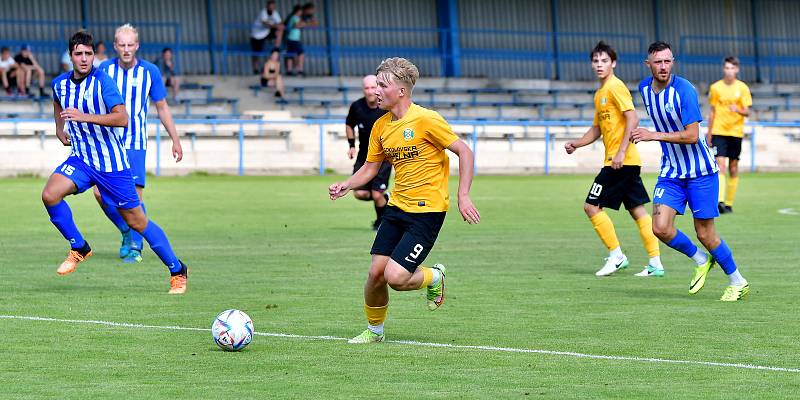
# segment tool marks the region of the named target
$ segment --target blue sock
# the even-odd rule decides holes
[[[74,222],[72,213],[70,208],[66,202],[63,200],[54,206],[45,206],[52,222],[66,240],[69,241],[72,249],[79,249],[84,247],[86,243]]]
[[[738,269],[733,258],[731,251],[725,242],[721,239],[720,245],[714,249],[709,251],[711,254],[726,274],[729,275],[733,273]]]
[[[693,256],[697,253],[698,249],[692,242],[684,233],[678,230],[675,236],[667,245],[672,248],[684,254],[689,257]]]
[[[132,230],[131,233],[131,245],[133,249],[136,249],[141,251],[143,248],[143,239],[142,235],[134,230]],[[141,205],[142,209],[146,216],[146,211],[145,207],[143,203],[141,203]]]
[[[125,233],[129,231],[130,227],[126,223],[116,208],[109,205],[105,204],[101,207],[108,218],[117,228],[121,233]]]
[[[141,233],[147,241],[151,248],[169,269],[172,274],[181,270],[182,266],[179,260],[173,251],[167,237],[162,229],[153,221],[149,221],[145,229]]]

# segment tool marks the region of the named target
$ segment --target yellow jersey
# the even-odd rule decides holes
[[[630,92],[622,81],[615,76],[611,76],[596,92],[594,98],[595,112],[593,124],[599,127],[605,149],[604,166],[611,166],[613,158],[618,152],[625,133],[626,121],[623,112],[635,110]],[[622,165],[641,166],[641,160],[635,144],[629,143]]]
[[[709,102],[714,111],[714,118],[712,128],[712,134],[722,136],[743,137],[745,117],[738,113],[730,110],[730,105],[735,105],[740,108],[748,107],[752,106],[752,97],[748,86],[743,82],[739,80],[735,80],[731,85],[726,84],[722,79],[709,86]]]
[[[371,130],[368,153],[366,161],[375,162],[389,161],[395,167],[395,184],[388,204],[407,212],[414,213],[447,211],[449,204],[448,179],[449,175],[449,158],[444,150],[458,139],[449,125],[439,113],[412,103],[405,116],[398,120],[392,121],[393,114],[387,113],[377,120]]]

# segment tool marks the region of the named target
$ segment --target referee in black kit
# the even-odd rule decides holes
[[[376,94],[377,88],[377,79],[375,75],[368,75],[363,78],[363,90],[364,96],[351,104],[346,120],[346,133],[349,146],[347,156],[351,159],[356,158],[353,170],[353,174],[362,167],[366,160],[369,144],[370,132],[375,121],[387,112],[379,108]],[[369,182],[363,186],[353,190],[355,198],[364,201],[373,201],[376,214],[376,219],[373,224],[373,229],[377,230],[379,226],[388,201],[387,189],[391,173],[391,164],[385,161],[381,164],[378,174]],[[355,148],[355,132],[356,126],[358,130],[359,146],[357,156]]]

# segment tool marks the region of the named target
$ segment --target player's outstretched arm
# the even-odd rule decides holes
[[[329,193],[331,200],[335,200],[346,195],[352,188],[357,188],[364,185],[376,176],[379,170],[381,162],[371,162],[367,161],[357,172],[344,182],[339,182],[332,184],[329,188]]]
[[[57,138],[61,141],[64,146],[70,146],[71,144],[68,135],[64,132],[64,128],[65,122],[61,114],[63,110],[60,104],[56,101],[53,102],[54,114],[54,118],[56,126],[56,134]]]
[[[598,139],[601,135],[600,131],[599,126],[593,124],[582,137],[577,140],[565,143],[565,149],[568,154],[572,154],[576,149],[587,145],[592,143]]]
[[[661,132],[653,132],[641,127],[634,129],[631,135],[631,140],[635,143],[642,141],[659,141],[680,144],[694,144],[698,142],[699,136],[699,123],[695,122],[686,126],[685,130],[667,133]]]
[[[177,132],[171,112],[165,98],[155,103],[158,115],[161,122],[167,131],[172,141],[172,155],[176,162],[180,162],[183,156],[183,152],[179,137]]]
[[[60,114],[64,121],[71,121],[89,123],[103,126],[114,127],[127,127],[128,123],[128,115],[124,105],[122,104],[118,104],[112,108],[111,112],[106,114],[92,114],[84,113],[77,109],[73,108],[68,108],[64,110]]]
[[[473,168],[474,156],[472,150],[460,139],[452,143],[447,149],[459,156],[459,175],[458,204],[459,210],[464,220],[470,224],[476,224],[480,222],[480,215],[473,203],[469,195],[473,178]]]

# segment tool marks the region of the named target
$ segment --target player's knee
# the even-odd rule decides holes
[[[713,230],[701,229],[696,232],[697,238],[703,245],[707,247],[714,244],[716,236],[715,232]]]
[[[653,234],[661,240],[665,242],[674,235],[674,227],[668,224],[664,223],[658,223],[654,221],[652,226]]]
[[[388,285],[393,289],[399,291],[408,290],[409,282],[412,276],[411,274],[407,273],[400,273],[395,271],[387,270],[384,275],[384,277]]]
[[[59,203],[63,199],[58,194],[51,190],[45,188],[42,193],[42,200],[45,205],[49,206],[53,206]]]
[[[139,207],[138,211],[132,211],[120,212],[127,225],[132,229],[141,233],[147,227],[148,219]]]
[[[588,217],[592,217],[601,211],[601,210],[598,206],[587,203],[584,203],[584,207],[583,208],[585,212]]]

